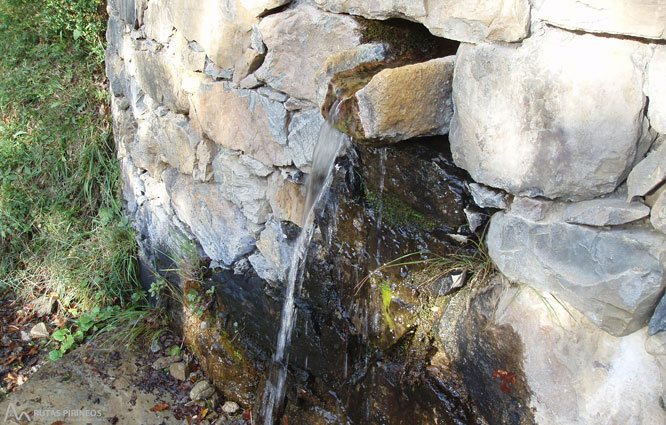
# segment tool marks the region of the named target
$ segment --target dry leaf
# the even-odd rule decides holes
[[[165,403],[161,403],[154,406],[150,409],[150,411],[155,412],[159,412],[170,408],[169,404]]]

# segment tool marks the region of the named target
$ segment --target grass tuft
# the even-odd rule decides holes
[[[121,210],[119,176],[119,168],[115,155],[102,57],[104,48],[103,35],[106,21],[105,2],[98,0],[0,0],[0,96],[0,287],[11,287],[21,300],[27,301],[42,294],[57,295],[60,312],[71,322],[85,312],[117,306],[104,321],[104,327],[117,330],[123,322],[126,326],[125,341],[133,340],[151,320],[146,297],[132,297],[141,291],[137,278],[137,260],[134,232]]]

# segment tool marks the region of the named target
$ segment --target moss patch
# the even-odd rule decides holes
[[[397,196],[388,192],[381,193],[369,185],[365,184],[364,189],[365,198],[376,210],[381,211],[382,218],[385,223],[393,227],[411,226],[419,230],[427,231],[431,231],[438,227],[436,221],[430,217],[417,211]]]

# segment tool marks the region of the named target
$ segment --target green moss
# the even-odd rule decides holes
[[[397,196],[388,192],[382,192],[381,194],[373,188],[365,184],[364,189],[365,199],[377,210],[381,209],[381,212],[384,222],[394,227],[412,226],[420,230],[430,231],[436,228],[437,224],[435,220],[417,211]]]
[[[381,293],[382,299],[382,304],[385,318],[390,329],[394,331],[394,323],[390,315],[389,308],[393,297],[392,290],[389,283],[385,280],[380,286]]]
[[[449,42],[434,36],[422,25],[398,19],[391,19],[383,21],[358,18],[362,28],[362,43],[382,42],[388,45],[391,55],[396,58],[402,58],[405,60],[414,59],[424,60],[445,55]]]

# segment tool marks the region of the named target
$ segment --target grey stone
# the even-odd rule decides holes
[[[628,202],[622,199],[606,198],[608,199],[596,199],[574,203],[567,206],[563,212],[563,218],[565,222],[570,223],[581,224],[593,226],[609,226],[625,224],[647,217],[650,213],[650,208],[641,202]]]
[[[666,134],[666,82],[664,76],[666,73],[666,46],[659,45],[655,47],[655,52],[649,63],[647,74],[646,88],[645,92],[649,99],[648,113],[648,117],[652,126],[660,133]],[[664,15],[666,15],[666,4],[662,7]],[[664,22],[665,17],[662,21],[662,25],[666,26]]]
[[[223,404],[222,409],[222,411],[228,414],[233,414],[237,412],[240,408],[238,404],[232,401],[227,401]]]
[[[270,265],[266,259],[259,251],[247,257],[250,264],[259,277],[264,280],[271,283],[280,282],[280,278],[278,275],[276,270]]]
[[[476,183],[470,183],[468,186],[475,203],[480,207],[484,208],[505,209],[509,206],[508,195],[504,191]]]
[[[510,213],[500,212],[492,217],[487,238],[489,255],[502,273],[512,280],[524,283],[537,289],[551,292],[581,311],[591,322],[613,335],[620,336],[632,333],[646,324],[666,285],[661,264],[666,246],[664,236],[639,226],[631,226],[609,230],[569,224],[555,220],[535,222]]]
[[[261,95],[266,97],[271,100],[278,102],[283,103],[290,97],[284,93],[274,90],[268,87],[262,86],[257,89],[257,93],[261,94]]]
[[[534,221],[539,221],[544,219],[554,206],[553,202],[543,199],[538,199],[526,197],[515,197],[510,207],[510,210],[512,214]]]
[[[157,338],[156,340],[152,341],[149,348],[152,353],[156,353],[164,349],[164,347]]]
[[[180,172],[184,174],[192,174],[197,163],[196,154],[200,139],[194,132],[191,127],[188,120],[184,116],[171,113],[168,113],[163,117],[152,120],[150,128],[153,134],[158,147],[160,159],[165,163],[175,168]]]
[[[416,64],[382,70],[372,78],[368,84],[356,93],[358,104],[358,112],[365,138],[370,139],[378,139],[395,142],[426,135],[442,135],[448,133],[451,119],[453,115],[453,106],[451,94],[455,56],[450,56]]]
[[[192,110],[189,116],[195,116],[199,125],[207,137],[214,141],[223,148],[243,151],[247,155],[260,161],[266,165],[284,166],[290,163],[281,146],[287,143],[287,113],[282,104],[271,100],[251,90],[233,90],[225,83],[212,83],[203,85],[191,98]]]
[[[264,14],[269,11],[277,8],[291,2],[293,0],[241,0],[241,4],[253,15],[258,17]]]
[[[279,282],[285,282],[290,263],[293,249],[281,224],[278,220],[273,217],[266,222],[266,227],[261,233],[260,237],[256,245],[262,255],[271,269],[274,270],[274,274]]]
[[[650,221],[653,227],[657,230],[665,234],[666,234],[666,190],[661,190],[659,195],[654,202],[650,215]]]
[[[195,183],[189,178],[179,174],[173,169],[169,169],[162,175],[171,198],[171,204],[179,220],[186,224],[197,239],[208,257],[227,266],[254,249],[255,239],[248,230],[247,220],[239,208],[231,202],[226,200],[224,194],[225,190],[219,184],[205,183]]]
[[[204,73],[209,76],[216,80],[229,80],[233,77],[234,67],[223,69],[215,65],[211,60],[207,58],[204,67]]]
[[[152,99],[175,112],[185,113],[188,112],[189,104],[186,94],[181,90],[182,76],[178,64],[164,55],[157,55],[146,52],[136,52],[135,57],[137,73],[137,81],[142,90],[146,92]]]
[[[379,0],[375,1],[359,0],[314,0],[316,4],[336,13],[350,13],[373,19],[400,18],[422,23],[436,36],[467,42],[500,41],[508,42],[519,41],[528,36],[530,23],[530,3],[526,0],[498,0],[494,1],[474,0]]]
[[[137,20],[137,3],[133,0],[110,0],[109,3],[112,13],[116,15],[130,25],[130,26],[135,27]]]
[[[270,207],[266,195],[267,181],[265,177],[267,168],[257,161],[240,154],[239,152],[222,149],[215,158],[212,165],[215,181],[219,183],[226,199],[230,200],[243,211],[244,215],[253,223],[260,224],[266,222]]]
[[[518,340],[522,368],[519,379],[524,379],[531,395],[529,404],[540,424],[575,425],[599,423],[599,412],[603,412],[603,422],[610,424],[645,424],[656,425],[666,421],[666,412],[659,406],[658,397],[663,391],[664,379],[658,363],[644,348],[650,340],[645,329],[620,338],[609,335],[596,327],[564,300],[543,291],[538,292],[528,287],[504,287],[494,305],[493,320],[485,326],[489,329],[506,329]],[[511,350],[504,347],[503,354]]]
[[[662,143],[654,150],[648,153],[646,157],[641,161],[632,169],[627,178],[628,194],[628,201],[637,196],[644,196],[651,191],[666,179],[666,143]]]
[[[267,195],[273,214],[278,220],[291,222],[302,227],[303,223],[303,210],[305,203],[304,186],[295,182],[293,177],[285,168],[279,172],[275,172],[268,180]]]
[[[176,362],[178,363],[173,363],[169,366],[170,374],[175,378],[179,380],[184,381],[188,378],[189,370],[188,364],[184,362]]]
[[[247,49],[244,55],[240,58],[236,64],[234,69],[234,73],[232,79],[234,84],[238,85],[245,78],[256,70],[260,66],[264,59],[264,55],[263,55],[252,49]]]
[[[107,24],[106,33],[107,45],[107,49],[114,51],[120,58],[123,58],[125,54],[123,49],[124,43],[125,26],[124,22],[118,19],[114,15],[110,15]]]
[[[195,385],[190,392],[190,398],[194,401],[199,401],[204,400],[212,396],[215,392],[215,388],[206,380],[199,380]]]
[[[216,0],[198,0],[195,5],[189,0],[170,0],[168,4],[169,16],[175,27],[190,41],[197,41],[216,65],[223,69],[232,68],[249,46],[252,27],[258,20],[243,6],[243,0],[231,0],[223,2]]]
[[[317,143],[320,130],[323,123],[324,119],[318,109],[312,109],[294,113],[290,122],[288,130],[288,145],[285,150],[287,154],[295,166],[308,174],[311,170],[311,166],[314,150]]]
[[[584,200],[612,192],[625,178],[635,159],[638,142],[642,136],[645,98],[642,92],[643,74],[634,64],[633,57],[645,54],[648,47],[638,42],[585,35],[579,35],[552,28],[547,28],[516,46],[482,44],[477,46],[462,44],[458,50],[453,89],[455,111],[451,126],[450,138],[453,157],[457,165],[469,171],[475,181],[521,195]]]
[[[178,362],[182,359],[179,355],[174,355],[172,356],[164,356],[157,358],[152,364],[152,368],[156,370],[162,370],[166,368],[169,368],[171,364]]]
[[[358,30],[359,26],[352,17],[324,12],[306,3],[301,3],[294,8],[268,16],[259,23],[259,29],[268,50],[264,63],[255,74],[257,78],[273,88],[295,97],[316,103],[317,94],[314,79],[315,75],[327,57],[333,53],[355,47],[360,43]]]
[[[44,322],[40,322],[33,326],[30,330],[29,335],[32,339],[37,339],[48,338],[51,336],[50,335],[47,328],[45,323]]]
[[[213,178],[212,162],[218,152],[218,149],[214,142],[203,138],[197,146],[196,153],[197,165],[193,173],[193,178],[198,181],[205,182],[209,181]]]
[[[257,24],[255,24],[252,28],[251,40],[250,47],[254,50],[261,54],[265,54],[267,51],[265,44],[264,44],[262,35]]]
[[[171,54],[175,57],[176,61],[186,70],[196,72],[203,72],[206,64],[206,53],[195,48],[197,44],[189,42],[182,34],[181,32],[177,31],[173,36],[167,50]]]
[[[487,221],[488,215],[478,212],[470,208],[465,208],[464,211],[469,227],[472,232],[476,231],[479,228]]]
[[[290,97],[284,104],[285,108],[289,111],[295,111],[305,109],[309,109],[314,107],[314,105],[306,101],[301,100],[293,97]]]
[[[160,43],[165,44],[168,42],[173,32],[174,26],[169,15],[167,1],[165,0],[151,0],[148,4],[144,14],[144,29],[147,36]]]
[[[252,89],[261,86],[263,83],[258,80],[254,75],[255,74],[251,74],[241,80],[239,84],[240,87],[244,89]]]
[[[134,165],[139,168],[146,170],[155,178],[159,178],[162,172],[166,169],[167,165],[162,160],[160,153],[160,148],[155,135],[152,130],[151,123],[144,121],[139,124],[134,141],[129,145],[129,155]]]
[[[666,295],[662,297],[650,319],[649,324],[649,334],[654,335],[659,332],[666,330]]]
[[[542,20],[554,25],[573,30],[577,30],[595,33],[618,34],[646,38],[661,39],[666,38],[666,4],[660,1],[628,0],[617,1],[599,0],[542,0],[534,2],[534,13],[538,19]]]
[[[315,75],[315,84],[317,95],[317,104],[321,107],[324,103],[329,83],[335,74],[345,71],[351,70],[362,64],[382,61],[386,59],[387,52],[386,45],[379,43],[374,43],[370,44],[363,44],[349,50],[334,53],[326,58],[324,62]]]

